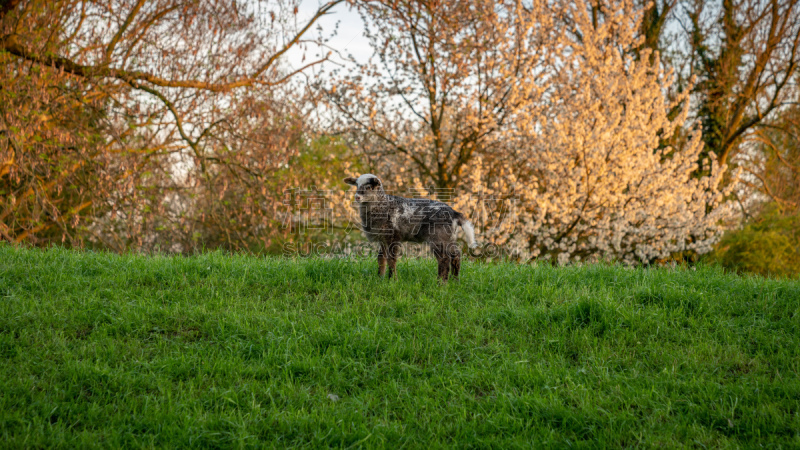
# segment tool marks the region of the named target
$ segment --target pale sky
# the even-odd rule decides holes
[[[372,54],[372,50],[367,39],[363,36],[364,24],[358,13],[350,8],[345,2],[334,7],[331,13],[321,18],[317,23],[322,29],[323,36],[328,36],[335,31],[337,21],[339,25],[337,34],[330,39],[328,45],[342,53],[345,58],[349,53],[360,62],[366,62]],[[305,49],[306,57],[305,63],[302,60],[304,51],[299,48],[295,48],[288,53],[285,62],[292,69],[297,69],[317,58],[320,49],[309,46]],[[318,8],[319,0],[306,0],[301,3],[298,15],[298,24],[302,26],[311,18]],[[319,33],[316,27],[309,31],[308,37],[316,37]]]

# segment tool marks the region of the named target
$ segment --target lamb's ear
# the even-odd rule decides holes
[[[357,183],[356,178],[350,177],[348,177],[343,180],[346,184],[348,184],[353,186],[357,186]]]

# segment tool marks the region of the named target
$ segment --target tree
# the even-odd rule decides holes
[[[344,119],[344,126],[354,131],[360,148],[374,170],[394,176],[396,185],[433,185],[439,194],[451,191],[463,183],[464,171],[479,154],[487,161],[502,139],[509,122],[516,114],[532,114],[546,90],[548,73],[542,69],[550,66],[555,55],[553,19],[546,3],[537,1],[528,4],[512,1],[471,0],[458,2],[403,0],[361,3],[369,38],[375,50],[373,60],[340,77],[331,85],[325,86],[328,98]]]
[[[60,239],[79,245],[89,236],[114,249],[144,246],[154,242],[160,228],[173,227],[194,235],[200,210],[193,202],[200,197],[224,199],[207,194],[219,188],[222,173],[250,177],[240,185],[259,192],[274,169],[297,151],[275,143],[296,140],[298,109],[272,108],[282,95],[296,95],[291,89],[282,89],[295,75],[327,58],[324,54],[294,72],[282,69],[281,58],[290,49],[306,42],[315,22],[343,0],[325,2],[309,20],[298,24],[298,5],[294,0],[265,2],[165,0],[117,0],[110,2],[54,2],[5,0],[0,6],[0,57],[3,61],[3,98],[28,104],[31,110],[5,108],[0,151],[0,215],[4,240],[45,243]],[[273,122],[271,130],[288,133],[260,145],[254,138],[244,151],[241,138],[252,123]],[[63,195],[72,185],[79,194]],[[249,209],[250,215],[257,216],[264,211]],[[43,234],[58,229],[62,233]]]
[[[111,154],[104,132],[104,123],[108,118],[109,95],[84,80],[71,77],[51,67],[28,63],[5,52],[0,52],[0,149],[0,238],[13,242],[73,242],[78,224],[92,213],[95,199],[109,193],[114,181],[125,176],[121,165],[105,167]],[[18,2],[4,2],[0,11],[4,25],[9,23]],[[48,14],[32,5],[26,5],[27,14],[32,20],[43,21]],[[46,29],[28,29],[30,40],[44,41],[48,38]],[[16,23],[17,30],[25,26]]]
[[[800,106],[795,106],[784,111],[782,115],[759,129],[755,137],[757,147],[753,154],[753,158],[742,163],[751,181],[746,181],[753,191],[763,194],[763,199],[775,203],[779,209],[788,215],[800,213],[800,134]]]
[[[742,138],[751,130],[780,111],[790,98],[792,88],[790,83],[800,62],[800,3],[795,0],[748,1],[736,2],[724,0],[717,11],[710,12],[708,21],[703,19],[710,7],[707,2],[695,2],[687,7],[690,24],[692,54],[695,70],[700,76],[697,90],[702,102],[698,113],[702,121],[707,150],[713,151],[721,164],[725,164],[738,149]]]
[[[717,188],[726,169],[714,160],[708,163],[711,176],[700,178],[692,176],[704,144],[698,129],[680,149],[662,145],[662,138],[683,129],[689,113],[688,90],[672,101],[666,96],[674,79],[672,73],[663,69],[658,55],[642,47],[641,28],[643,10],[635,1],[620,1],[606,4],[603,16],[593,17],[590,2],[567,5],[550,13],[569,17],[570,29],[556,35],[555,56],[544,61],[545,66],[529,68],[528,76],[548,74],[546,96],[526,95],[494,135],[491,161],[484,161],[482,155],[474,158],[459,186],[464,192],[455,199],[456,207],[469,212],[480,226],[482,239],[524,255],[547,258],[561,263],[609,258],[629,263],[651,263],[679,252],[707,253],[719,238],[721,222],[730,211],[723,203],[725,193]],[[679,112],[674,118],[668,113],[677,108]],[[458,102],[465,105],[472,99],[468,97]]]
[[[641,26],[642,45],[634,49],[647,48],[660,53],[662,60],[678,70],[679,82],[674,86],[675,96],[690,86],[698,102],[693,114],[703,127],[703,138],[706,147],[701,158],[706,159],[712,151],[720,165],[727,164],[746,147],[742,145],[764,124],[771,122],[792,102],[796,88],[793,82],[800,60],[800,3],[796,0],[748,0],[742,1],[660,0],[652,2],[639,2],[639,6],[645,10]],[[606,2],[598,0],[588,3],[594,21],[603,16]]]

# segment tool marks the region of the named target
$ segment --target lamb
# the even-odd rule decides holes
[[[388,278],[392,277],[396,269],[396,262],[400,255],[401,242],[427,243],[438,261],[438,275],[442,282],[447,281],[449,276],[455,279],[459,276],[461,261],[461,251],[456,242],[457,227],[461,226],[465,234],[469,247],[474,249],[476,245],[473,225],[462,215],[444,203],[427,199],[405,198],[386,194],[380,179],[372,174],[363,174],[357,178],[351,177],[345,178],[344,182],[357,188],[355,199],[359,209],[362,231],[369,241],[379,243],[378,259],[379,275],[384,276],[388,262]]]

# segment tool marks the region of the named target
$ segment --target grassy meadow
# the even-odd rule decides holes
[[[120,255],[62,250],[32,250],[0,245],[0,446],[9,448],[174,447],[339,447],[348,448],[491,447],[495,448],[659,446],[800,448],[800,282],[731,275],[715,267],[635,269],[609,265],[564,266],[465,263],[461,281],[438,285],[434,260],[401,260],[397,280],[379,279],[375,261],[271,258],[210,253],[191,257]]]

